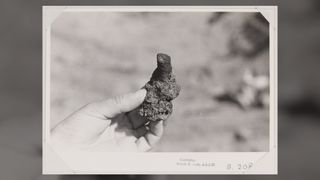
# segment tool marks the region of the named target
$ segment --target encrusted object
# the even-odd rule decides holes
[[[181,88],[176,82],[175,76],[172,74],[171,57],[165,54],[159,53],[157,56],[157,67],[154,71],[150,80],[143,88],[147,89],[147,94],[145,99],[141,106],[139,107],[138,111],[140,115],[146,118],[151,121],[158,121],[167,119],[172,113],[173,106],[171,101],[178,96]]]

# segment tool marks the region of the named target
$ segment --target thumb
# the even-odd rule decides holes
[[[137,91],[136,92],[118,96],[114,97],[110,99],[101,101],[97,103],[94,105],[96,110],[97,110],[103,115],[108,118],[112,118],[122,113],[125,113],[133,110],[139,106],[144,101],[146,94],[147,93],[145,89],[141,89]]]

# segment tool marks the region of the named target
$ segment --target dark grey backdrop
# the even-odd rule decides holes
[[[320,96],[319,73],[318,69],[319,65],[319,37],[320,22],[316,19],[320,13],[320,3],[316,0],[292,0],[288,1],[280,0],[276,1],[272,0],[179,0],[138,0],[80,1],[53,1],[12,1],[6,0],[1,2],[0,20],[1,24],[0,73],[0,159],[0,179],[115,179],[139,179],[143,177],[128,176],[124,177],[114,176],[41,176],[41,118],[42,78],[41,15],[41,5],[279,5],[279,152],[279,176],[201,176],[197,177],[191,176],[144,176],[145,179],[234,179],[238,178],[249,179],[288,179],[292,180],[311,177],[315,179],[320,177],[317,154],[320,149],[319,141],[320,125],[319,114]]]

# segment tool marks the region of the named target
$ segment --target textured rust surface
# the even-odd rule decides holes
[[[146,97],[143,103],[138,110],[139,114],[144,117],[151,121],[158,121],[167,119],[171,115],[173,110],[173,106],[171,101],[178,96],[181,88],[176,82],[175,76],[172,74],[171,57],[165,54],[159,53],[157,56],[157,67],[154,71],[150,80],[144,87],[147,91]]]

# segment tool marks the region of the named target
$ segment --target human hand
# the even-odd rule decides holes
[[[51,132],[51,143],[57,148],[66,150],[95,151],[131,151],[147,151],[154,147],[163,135],[164,127],[164,122],[162,121],[149,122],[143,117],[139,116],[136,109],[144,101],[146,94],[146,89],[142,89],[137,92],[109,99],[91,103],[83,107],[58,124]]]

